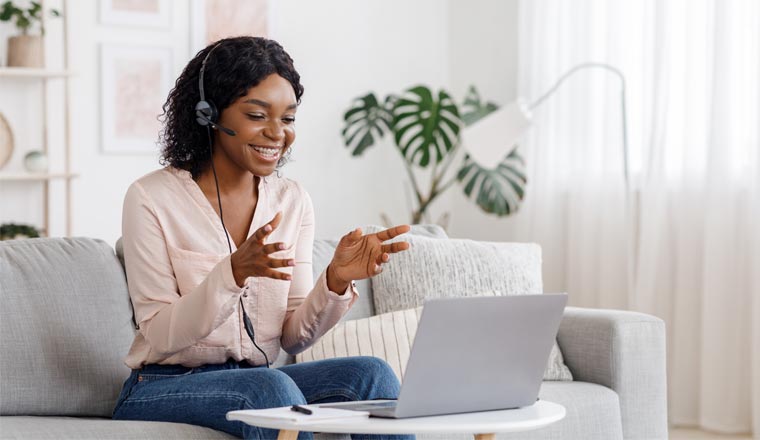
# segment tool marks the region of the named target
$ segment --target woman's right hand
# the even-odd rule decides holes
[[[245,280],[249,277],[265,277],[283,280],[291,280],[291,275],[275,270],[277,268],[295,266],[295,259],[285,259],[271,258],[269,254],[287,250],[286,244],[281,242],[265,244],[265,240],[278,226],[283,215],[279,211],[272,220],[259,229],[244,242],[231,256],[232,271],[235,281],[239,287],[243,287]]]

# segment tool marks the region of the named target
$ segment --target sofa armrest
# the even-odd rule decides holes
[[[567,307],[558,334],[558,342],[566,364],[571,371],[575,380],[599,384],[614,390],[619,396],[624,438],[629,439],[667,439],[666,338],[665,323],[660,319],[647,314],[623,311]]]

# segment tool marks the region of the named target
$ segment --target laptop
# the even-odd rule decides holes
[[[425,302],[398,399],[345,402],[319,405],[325,407],[369,412],[371,416],[389,418],[403,418],[508,409],[532,405],[537,401],[538,393],[551,349],[557,333],[567,299],[567,294],[530,295],[434,299]]]

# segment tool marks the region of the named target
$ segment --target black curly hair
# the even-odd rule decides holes
[[[215,50],[206,63],[204,74],[204,92],[206,99],[212,101],[220,114],[237,99],[246,95],[250,88],[254,87],[271,74],[275,73],[289,81],[294,90],[297,101],[300,105],[304,89],[300,82],[300,76],[295,69],[292,59],[276,41],[258,37],[236,37],[220,40],[202,49],[187,65],[177,80],[162,108],[161,120],[163,128],[159,138],[162,148],[160,163],[189,171],[195,179],[210,166],[211,155],[208,146],[207,129],[196,122],[195,105],[201,99],[198,84],[201,65],[209,51]],[[286,155],[279,160],[277,167],[281,166],[288,160]]]

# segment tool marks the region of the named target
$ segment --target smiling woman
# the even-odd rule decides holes
[[[204,169],[209,168],[211,156],[207,144],[207,132],[196,124],[196,104],[202,100],[215,104],[215,109],[222,109],[218,124],[225,127],[246,118],[251,121],[272,121],[272,116],[282,116],[290,126],[295,123],[295,112],[304,92],[300,77],[294,66],[293,61],[277,42],[261,38],[245,37],[222,40],[223,44],[212,45],[202,50],[188,63],[163,107],[164,117],[162,164],[189,171],[195,180]],[[277,163],[280,168],[287,162],[287,151],[282,151]],[[209,54],[213,55],[204,67],[204,79],[200,82],[201,66]],[[274,115],[273,111],[287,111],[288,114]],[[295,131],[294,127],[290,132],[295,140]],[[240,143],[246,140],[243,136],[239,136]],[[201,98],[201,86],[206,95]],[[224,136],[222,146],[228,145]],[[258,90],[251,96],[254,86]],[[262,130],[264,123],[256,125]],[[283,108],[275,108],[280,103]],[[218,135],[214,141],[220,140]]]
[[[245,438],[275,438],[274,432],[225,419],[227,411],[343,401],[397,398],[400,383],[386,362],[373,357],[355,357],[268,368],[282,348],[293,355],[306,349],[337,323],[358,297],[353,281],[377,275],[393,253],[408,250],[407,242],[383,243],[410,230],[405,224],[365,236],[359,228],[343,236],[330,263],[314,284],[311,263],[314,234],[314,213],[310,197],[298,182],[272,175],[284,163],[295,138],[295,116],[303,90],[291,58],[277,42],[261,38],[240,37],[222,40],[200,51],[184,70],[164,105],[163,162],[167,166],[135,181],[126,193],[123,212],[123,247],[130,296],[139,330],[125,361],[132,370],[114,410],[114,419],[166,421],[202,425]]]

